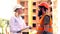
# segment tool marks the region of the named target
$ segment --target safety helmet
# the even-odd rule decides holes
[[[16,6],[15,4],[14,11],[20,8],[22,9],[26,8],[22,6],[23,5],[18,4]]]
[[[45,8],[49,9],[49,4],[47,2],[43,2],[38,5],[40,8],[40,6],[44,6]]]

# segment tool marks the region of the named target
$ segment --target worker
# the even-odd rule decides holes
[[[20,31],[22,29],[27,27],[24,21],[21,16],[21,15],[23,12],[24,7],[19,4],[17,4],[14,9],[15,14],[13,14],[15,15],[11,17],[9,25],[10,25],[10,30],[11,34],[21,34]]]
[[[43,2],[41,3],[40,3],[38,7],[39,7],[39,12],[38,13],[39,19],[38,24],[40,24],[37,29],[38,33],[37,31],[37,34],[53,34],[52,24],[52,20],[50,16],[51,12],[50,14],[49,4],[47,2]]]

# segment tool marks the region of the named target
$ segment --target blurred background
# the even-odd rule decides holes
[[[9,30],[9,20],[11,16],[13,16],[14,12],[13,12],[14,11],[13,9],[16,4],[20,4],[26,8],[23,9],[23,14],[21,16],[25,20],[26,25],[28,26],[29,25],[32,26],[34,28],[30,31],[35,32],[36,28],[38,24],[37,24],[39,19],[39,17],[38,17],[38,6],[41,2],[47,2],[50,5],[51,18],[53,19],[53,34],[57,34],[57,29],[58,27],[57,27],[57,20],[59,19],[57,18],[56,14],[57,15],[57,0],[0,0],[0,3],[1,5],[0,5],[0,9],[2,9],[0,10],[0,34],[11,34]],[[32,8],[30,9],[30,7]],[[28,31],[27,29],[26,31]],[[32,34],[31,32],[30,34]],[[32,2],[30,3],[30,2]],[[31,10],[31,11],[30,11]]]

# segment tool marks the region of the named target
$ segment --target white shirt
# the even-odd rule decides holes
[[[26,25],[24,21],[21,16],[19,17],[14,17],[16,16],[12,17],[11,17],[10,21],[9,25],[10,23],[10,30],[11,32],[15,32],[19,31],[24,28],[26,28]]]

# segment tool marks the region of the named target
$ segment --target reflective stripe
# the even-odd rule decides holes
[[[44,26],[40,25],[38,29],[38,30],[43,31],[44,30]]]
[[[38,30],[43,31],[44,29],[43,28],[39,28]]]
[[[43,34],[43,31],[38,30],[38,34]]]
[[[40,25],[40,27],[44,28],[44,25]]]
[[[51,32],[47,32],[47,34],[54,34]]]
[[[40,26],[37,31],[39,32],[36,33],[41,34],[42,34],[44,29],[43,26]]]
[[[53,32],[53,30],[52,26],[49,26],[48,32]]]
[[[53,32],[53,30],[54,29],[50,28],[49,27],[48,32]]]
[[[38,31],[39,34],[43,34],[43,31],[39,30]],[[47,34],[53,34],[53,32],[49,32],[48,30]]]
[[[49,26],[49,28],[52,28],[52,26]]]
[[[43,32],[39,31],[38,30],[38,34],[54,34],[51,32],[45,32],[41,31]]]

